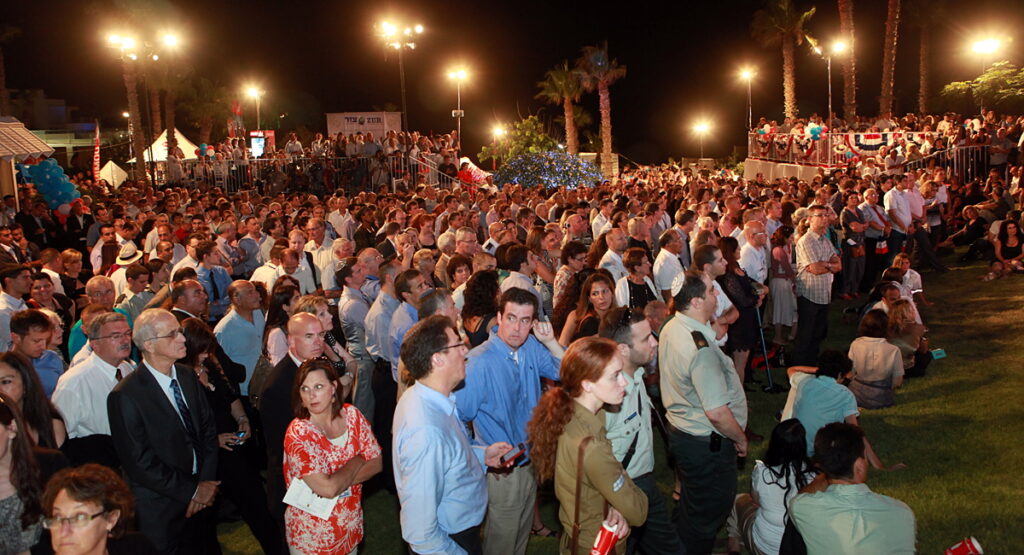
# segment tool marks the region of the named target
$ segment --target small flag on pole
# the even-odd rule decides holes
[[[93,179],[94,183],[99,181],[100,177],[100,128],[98,120],[96,120],[96,129],[94,141],[93,164]]]

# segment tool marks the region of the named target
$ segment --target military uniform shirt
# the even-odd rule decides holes
[[[726,356],[714,341],[715,333],[707,323],[701,323],[688,316],[678,312],[663,327],[659,344],[660,386],[670,425],[693,436],[707,436],[716,431],[704,411],[727,405],[741,428],[745,428],[747,421],[747,404],[745,395],[731,359]],[[694,332],[698,333],[697,338],[703,337],[703,346],[698,347]]]

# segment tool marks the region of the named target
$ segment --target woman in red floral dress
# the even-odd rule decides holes
[[[292,398],[296,416],[287,429],[284,444],[284,472],[286,484],[290,489],[295,480],[303,480],[316,495],[323,498],[338,498],[329,519],[322,519],[294,506],[288,506],[285,517],[287,541],[291,552],[310,555],[354,553],[363,536],[363,521],[361,503],[361,484],[382,470],[381,451],[366,419],[354,406],[343,404],[337,373],[327,360],[314,359],[304,363],[297,372]]]

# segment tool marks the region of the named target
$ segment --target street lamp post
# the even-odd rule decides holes
[[[752,129],[752,106],[751,81],[755,74],[754,70],[750,68],[743,68],[740,73],[740,77],[747,83],[747,104],[748,124],[747,128],[748,134]]]
[[[248,97],[255,100],[256,108],[256,129],[261,130],[261,119],[260,114],[261,98],[264,93],[265,92],[255,85],[251,85],[246,88],[245,92]]]
[[[698,135],[699,141],[699,158],[702,159],[704,158],[703,146],[704,136],[710,129],[710,124],[705,121],[700,121],[695,124],[693,128],[694,132]]]
[[[497,159],[498,155],[498,144],[506,134],[506,130],[501,124],[497,124],[492,129],[492,133],[494,146],[494,150],[492,158],[492,171],[496,170]]]
[[[388,47],[398,50],[402,108],[402,131],[408,131],[408,115],[403,53],[404,49],[415,49],[415,37],[423,33],[424,27],[419,24],[405,27],[400,33],[398,26],[385,20],[379,26],[381,36]]]
[[[457,90],[457,109],[452,114],[457,121],[458,147],[459,152],[461,152],[461,143],[462,139],[461,128],[461,121],[464,115],[464,113],[461,107],[461,83],[468,78],[468,74],[467,70],[461,68],[449,71],[448,77],[456,82]]]
[[[827,65],[828,93],[828,102],[826,119],[826,128],[831,130],[832,112],[832,90],[831,67],[831,62],[833,55],[841,54],[845,51],[847,46],[845,42],[841,41],[835,41],[827,52],[820,47],[813,48],[817,54],[821,55],[826,59]]]
[[[996,38],[987,38],[975,41],[972,45],[972,50],[979,55],[981,62],[981,75],[985,73],[991,56],[998,51],[1001,46],[1001,41]],[[982,119],[984,119],[984,111],[983,101],[980,96],[978,100],[981,110]]]

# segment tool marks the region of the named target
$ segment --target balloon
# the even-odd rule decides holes
[[[201,156],[200,152],[201,152],[199,148],[196,148],[194,152],[196,156]]]
[[[848,151],[845,153],[845,157],[848,159],[850,159],[854,157],[855,156],[853,152],[852,151]]]
[[[215,155],[215,151],[214,147],[210,146],[206,149],[207,156],[212,157],[216,156]]]
[[[71,208],[70,204],[66,203],[59,205],[58,210],[59,215],[60,214],[66,215],[70,213],[71,209]]]
[[[757,132],[759,135],[763,135],[765,134],[765,130],[763,129],[758,129]]]
[[[201,143],[199,146],[199,151],[205,153],[208,145],[205,143]]]

